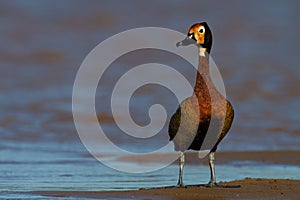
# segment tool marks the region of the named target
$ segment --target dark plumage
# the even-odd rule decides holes
[[[197,151],[202,150],[210,150],[210,157],[211,180],[209,184],[211,186],[217,186],[214,173],[214,153],[217,149],[218,145],[230,129],[234,116],[234,111],[230,102],[222,95],[218,91],[212,81],[209,72],[209,55],[212,44],[212,34],[206,22],[194,24],[189,30],[188,37],[184,40],[176,45],[179,46],[184,46],[190,44],[196,44],[199,48],[199,63],[195,86],[193,95],[182,102],[173,115],[170,120],[169,127],[169,135],[175,146],[175,150],[182,152],[180,160],[180,176],[178,182],[179,186],[183,186],[182,179],[182,170],[184,162],[184,156],[183,152],[188,149]],[[215,134],[206,141],[204,146],[205,137],[207,136],[208,130],[210,134]]]

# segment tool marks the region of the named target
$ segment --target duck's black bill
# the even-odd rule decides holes
[[[189,37],[186,37],[185,39],[181,41],[176,44],[177,47],[182,46],[186,46],[191,44],[195,44],[197,42],[195,40]]]

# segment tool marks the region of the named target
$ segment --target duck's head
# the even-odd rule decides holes
[[[209,54],[212,44],[212,34],[210,29],[206,22],[200,22],[202,23],[197,23],[191,26],[188,32],[188,36],[182,41],[177,43],[176,45],[177,47],[182,46],[186,46],[191,44],[195,44],[196,45],[200,48],[206,48],[206,50]]]

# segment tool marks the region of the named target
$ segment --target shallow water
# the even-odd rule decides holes
[[[167,186],[176,185],[178,176],[178,168],[177,164],[167,166],[164,169],[148,173],[140,173],[136,174],[120,172],[104,166],[93,158],[76,150],[81,145],[69,145],[67,149],[59,151],[52,149],[56,145],[47,143],[35,145],[29,144],[24,144],[20,149],[1,151],[1,159],[6,161],[1,161],[0,170],[1,174],[0,193],[1,198],[41,198],[38,196],[29,194],[23,192],[38,191],[102,191],[123,190]],[[236,179],[243,179],[247,177],[260,178],[277,178],[300,179],[299,172],[299,166],[291,165],[266,164],[255,162],[236,162],[238,161],[222,165],[216,165],[216,169],[218,180],[223,181],[230,181]],[[185,184],[201,184],[206,183],[209,179],[209,169],[207,165],[191,165],[187,163],[184,169],[184,180]],[[120,165],[130,165],[134,168],[141,166],[133,163],[126,163],[115,160]],[[10,158],[4,157],[11,154]]]
[[[87,151],[80,141],[73,122],[71,104],[72,87],[78,69],[85,56],[99,43],[112,35],[131,28],[153,26],[170,28],[184,33],[192,23],[207,20],[214,32],[214,43],[212,55],[220,70],[226,87],[227,96],[232,102],[236,111],[235,121],[230,133],[222,143],[219,150],[299,150],[300,142],[299,104],[300,90],[300,71],[298,54],[300,45],[299,10],[300,6],[298,1],[233,1],[209,3],[189,1],[172,3],[159,1],[120,3],[116,1],[102,2],[92,1],[88,3],[81,1],[0,1],[0,85],[2,93],[0,97],[0,196],[14,198],[28,198],[15,193],[19,191],[46,190],[119,190],[168,185],[176,183],[178,169],[174,164],[164,169],[146,174],[130,174],[116,171],[104,166],[88,155]],[[99,114],[101,124],[111,140],[121,148],[134,152],[149,152],[166,144],[168,140],[166,124],[159,134],[147,140],[137,140],[123,134],[113,122],[109,108],[110,96],[113,86],[121,75],[138,64],[155,61],[167,64],[179,70],[193,83],[195,73],[191,67],[185,67],[185,62],[169,54],[150,50],[128,54],[114,62],[99,83],[96,98],[96,109]],[[247,177],[292,178],[299,179],[299,168],[295,166],[261,165],[257,168],[253,163],[233,163],[229,165],[217,166],[219,180],[229,180]],[[149,123],[148,108],[155,103],[160,103],[167,109],[168,118],[176,108],[178,103],[172,93],[161,87],[151,86],[138,89],[130,105],[132,117],[138,124],[145,125]],[[199,179],[205,183],[208,179],[208,166],[187,166],[185,177],[187,183],[197,183]],[[99,152],[104,156],[114,156],[108,152]],[[120,163],[120,165],[129,165],[132,163]]]
[[[56,144],[46,143],[35,145],[28,143],[17,149],[1,150],[1,165],[0,169],[1,175],[0,192],[3,194],[9,194],[17,192],[31,191],[35,190],[40,191],[44,190],[46,191],[53,190],[66,191],[70,190],[87,191],[112,190],[116,190],[137,189],[142,187],[146,188],[173,185],[176,184],[178,176],[178,168],[177,164],[170,165],[163,169],[148,173],[138,173],[134,174],[130,173],[120,172],[104,166],[86,153],[75,151],[81,146],[74,144],[69,146],[64,150],[63,148],[58,151],[52,148]],[[221,165],[216,165],[218,180],[227,181],[249,177],[266,178],[280,178],[299,179],[299,167],[294,165],[268,165],[261,163],[246,161],[240,162],[236,161]],[[209,179],[209,169],[207,165],[191,165],[187,163],[184,170],[184,180],[186,184],[195,184],[206,183]],[[123,162],[125,161],[115,160],[119,165],[131,165],[132,168],[141,167],[137,164]]]

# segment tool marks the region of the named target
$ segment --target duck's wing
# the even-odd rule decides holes
[[[181,120],[181,111],[180,106],[179,106],[176,111],[171,118],[169,123],[169,127],[168,131],[169,135],[169,139],[170,141],[173,140],[176,135],[176,134],[178,131]]]

